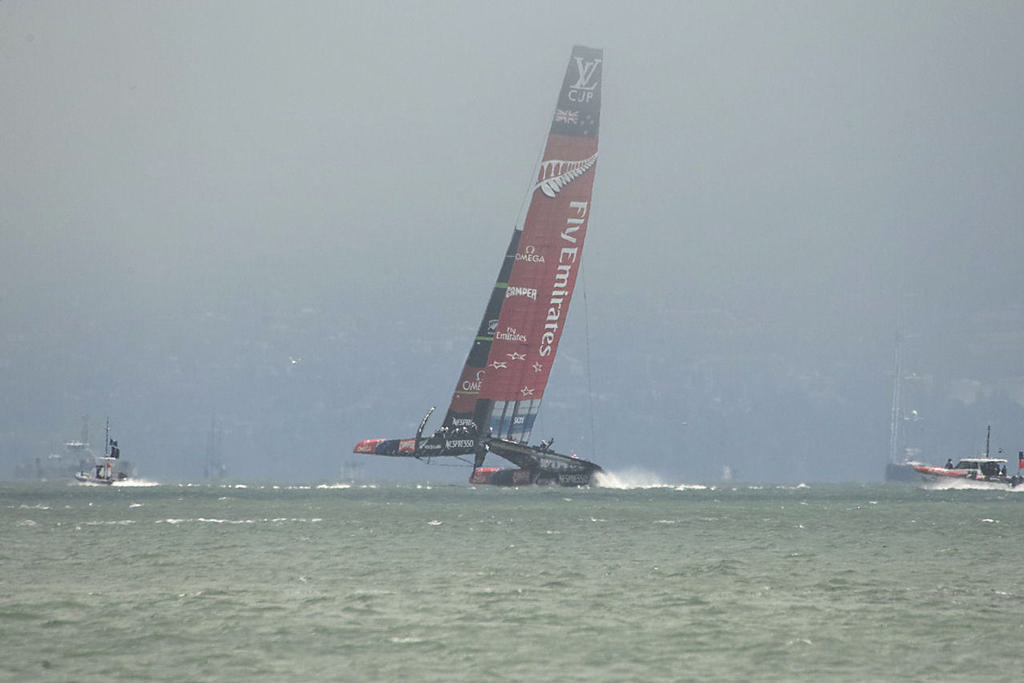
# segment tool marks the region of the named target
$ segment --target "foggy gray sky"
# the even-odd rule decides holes
[[[708,477],[729,462],[757,476],[877,479],[885,462],[897,299],[905,302],[909,362],[940,399],[971,385],[1021,407],[1024,261],[1024,4],[1011,2],[652,2],[648,3],[330,2],[0,3],[0,384],[0,467],[76,437],[81,415],[89,414],[95,435],[108,414],[144,475],[194,479],[212,414],[225,422],[225,458],[236,476],[330,479],[359,438],[406,436],[430,405],[446,405],[532,175],[572,44],[605,48],[601,146],[588,244],[580,289],[543,411],[553,436],[616,470],[637,465],[671,478]],[[964,414],[964,429],[951,417],[930,422],[928,439],[973,452],[991,415]],[[594,393],[603,396],[593,437],[590,417],[560,416],[588,351]],[[813,398],[808,382],[825,387],[819,414],[779,414],[783,385]],[[381,477],[442,478],[448,474],[391,461],[365,465]],[[1000,433],[1010,449],[1024,448],[1024,428],[1011,409]],[[728,404],[715,419],[729,429],[709,434],[709,410]]]

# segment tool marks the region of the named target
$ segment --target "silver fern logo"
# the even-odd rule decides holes
[[[586,159],[578,161],[550,160],[542,162],[537,183],[533,189],[540,189],[547,197],[554,198],[566,186],[590,169],[596,162],[598,155],[597,153]]]

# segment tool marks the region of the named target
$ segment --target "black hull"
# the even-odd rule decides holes
[[[522,469],[500,468],[479,468],[474,470],[469,482],[475,484],[508,487],[529,486],[533,485],[544,486],[558,486],[575,488],[589,486],[593,483],[594,472],[602,470],[541,469],[531,471]]]
[[[548,472],[543,471],[539,473],[535,484],[540,485],[554,485],[566,487],[574,487],[591,486],[595,470],[594,470],[574,472],[570,471]]]
[[[487,447],[490,452],[517,466],[520,469],[475,469],[470,481],[476,483],[488,483],[513,486],[532,484],[537,485],[553,485],[569,487],[591,486],[594,473],[603,471],[601,467],[595,463],[570,455],[557,453],[545,445],[535,447],[502,439],[493,438],[487,441]],[[484,478],[498,480],[483,482]],[[485,472],[489,472],[486,477],[480,476]]]
[[[885,473],[885,481],[890,482],[908,482],[913,483],[920,482],[921,478],[920,474],[914,469],[912,465],[906,464],[887,463]]]

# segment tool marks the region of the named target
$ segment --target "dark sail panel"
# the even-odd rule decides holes
[[[528,441],[539,408],[566,318],[580,264],[589,216],[594,172],[597,159],[602,50],[574,47],[562,86],[527,214],[512,261],[498,318],[489,333],[486,365],[474,375],[477,404],[473,422],[485,432],[515,441]]]
[[[514,230],[500,270],[468,357],[458,381],[444,423],[445,427],[475,427],[479,424],[473,419],[477,409],[479,394],[500,313],[505,297],[508,281],[515,261],[521,230]]]

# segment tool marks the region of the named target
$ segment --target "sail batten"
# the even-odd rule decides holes
[[[603,50],[576,46],[570,57],[523,226],[515,228],[477,335],[455,389],[444,424],[448,427],[472,425],[482,433],[515,442],[527,442],[533,428],[564,326],[579,269],[588,222],[594,174],[598,157],[598,138]]]

